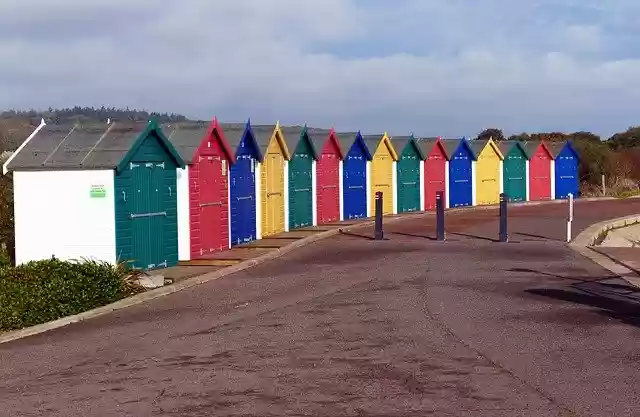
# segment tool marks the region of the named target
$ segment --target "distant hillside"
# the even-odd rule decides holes
[[[185,121],[189,119],[183,115],[172,113],[158,113],[129,108],[121,109],[110,107],[103,107],[99,108],[74,106],[73,108],[55,109],[50,108],[46,111],[32,110],[11,110],[0,113],[0,152],[7,150],[15,150],[29,135],[38,125],[43,118],[47,124],[62,124],[80,122],[105,122],[110,119],[114,121],[145,121],[154,116],[161,123],[181,121]]]

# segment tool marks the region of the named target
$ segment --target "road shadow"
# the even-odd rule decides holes
[[[512,234],[521,236],[534,238],[548,240],[560,242],[563,242],[563,240],[546,236],[519,232],[515,232]]]
[[[372,236],[356,233],[349,231],[339,230],[339,232],[341,235],[359,238],[367,240],[374,240],[376,239]]]
[[[447,232],[447,234],[452,235],[469,238],[492,242],[499,242],[499,239],[484,237],[486,236],[480,236],[468,234],[457,232]]]
[[[588,292],[572,288],[570,289],[562,289],[545,288],[541,289],[532,289],[526,290],[527,293],[573,303],[592,307],[600,309],[599,314],[616,319],[625,323],[636,327],[640,327],[640,302],[634,300],[608,294],[591,291]]]
[[[404,236],[409,237],[419,238],[435,241],[438,239],[436,237],[424,235],[407,233],[399,232],[386,232],[389,234]]]

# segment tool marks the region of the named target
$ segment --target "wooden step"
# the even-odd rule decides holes
[[[242,260],[234,259],[194,259],[196,260],[183,261],[179,261],[179,266],[231,266],[242,262]]]

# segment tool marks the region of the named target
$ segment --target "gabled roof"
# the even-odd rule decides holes
[[[146,137],[152,133],[156,135],[169,154],[173,157],[178,166],[184,167],[184,161],[154,120],[147,122],[114,122],[110,124],[103,124],[45,125],[17,152],[7,166],[7,170],[14,170],[115,169],[119,170],[126,165]]]
[[[434,146],[439,146],[442,150],[445,155],[447,153],[439,137],[431,137],[427,138],[420,138],[416,141],[421,150],[423,155],[424,155],[424,159],[428,158],[429,154],[433,151]]]
[[[554,161],[564,149],[564,148],[568,146],[570,150],[574,153],[579,161],[580,157],[577,151],[573,145],[571,141],[550,141],[546,143],[547,147],[549,150]]]
[[[368,160],[372,160],[372,155],[364,142],[363,138],[359,130],[358,132],[344,132],[336,133],[339,137],[345,155],[349,153],[356,141],[360,142]]]
[[[408,136],[396,136],[391,138],[391,141],[398,154],[401,155],[403,154],[405,149],[409,146],[413,147],[418,154],[421,160],[425,160],[425,155],[413,135]]]
[[[552,157],[554,157],[547,143],[541,140],[530,140],[526,141],[519,141],[524,150],[530,160],[537,151],[540,146],[543,146]]]
[[[298,146],[305,136],[308,138],[306,130],[306,126],[280,126],[280,131],[282,134],[283,138],[286,143],[288,148],[292,154],[296,152]],[[311,145],[313,155],[314,159],[317,159],[313,145]]]
[[[486,140],[481,140],[475,139],[477,140],[472,140],[468,141],[469,145],[473,152],[476,160],[482,151],[489,145],[498,155],[500,159],[504,159],[504,156],[497,145],[492,139]]]
[[[527,159],[530,159],[531,157],[525,147],[523,142],[516,140],[505,140],[497,142],[497,145],[504,156],[506,158],[509,153],[513,152],[514,147],[519,149],[524,154]]]
[[[231,163],[235,163],[235,155],[225,137],[225,134],[220,127],[215,117],[212,122],[200,121],[192,121],[172,123],[168,123],[163,126],[168,138],[172,143],[183,159],[188,164],[192,164],[198,151],[204,142],[209,140],[212,136],[216,137],[220,140],[221,146],[227,158]]]
[[[329,130],[320,128],[311,128],[307,127],[307,133],[310,140],[314,149],[315,157],[317,159],[321,158],[322,151],[326,145],[329,140],[333,137],[336,142],[340,159],[344,159],[344,155],[345,153],[342,147],[341,139],[336,132],[332,129]]]
[[[249,120],[244,123],[220,123],[219,125],[224,134],[225,137],[235,155],[243,138],[247,137],[252,143],[252,147],[256,153],[254,157],[261,161],[262,159],[261,150],[255,139]]]
[[[250,125],[252,131],[255,139],[260,149],[261,162],[263,161],[270,143],[271,139],[275,136],[279,143],[284,155],[287,160],[291,159],[289,148],[280,130],[279,122],[274,125]]]
[[[374,155],[379,146],[382,142],[386,142],[388,144],[389,150],[393,159],[397,161],[398,157],[397,153],[388,137],[387,133],[380,135],[378,134],[362,136],[364,142],[370,154]]]
[[[452,160],[451,159],[463,141],[466,142],[464,139],[442,139],[441,143],[445,151],[446,156],[448,160]],[[475,155],[472,149],[466,144],[467,149],[473,156],[475,159]]]

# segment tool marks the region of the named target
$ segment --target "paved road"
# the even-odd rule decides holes
[[[280,416],[285,415],[348,416],[638,416],[640,402],[639,305],[631,292],[602,269],[569,250],[560,240],[564,235],[562,206],[512,209],[510,227],[515,243],[493,243],[497,225],[494,211],[449,215],[449,243],[433,242],[432,219],[405,220],[387,228],[389,241],[378,242],[347,234],[303,248],[268,264],[118,313],[0,346],[0,416]],[[640,212],[640,202],[586,203],[576,205],[577,230],[599,220]]]

